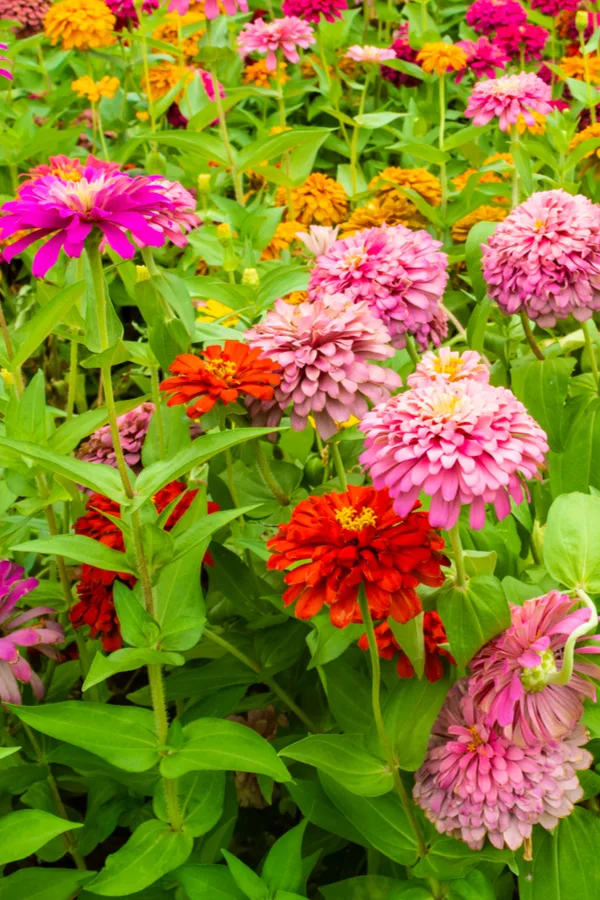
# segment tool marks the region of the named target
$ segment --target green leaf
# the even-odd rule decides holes
[[[156,643],[160,630],[158,624],[146,610],[142,603],[141,596],[134,592],[124,584],[117,580],[113,586],[113,597],[123,641],[134,647],[147,647]]]
[[[371,129],[378,129],[390,124],[398,118],[407,115],[406,113],[378,112],[373,113],[365,113],[354,117],[354,121],[360,126]]]
[[[232,770],[267,775],[279,782],[289,782],[290,775],[273,748],[265,739],[248,727],[238,723],[218,719],[204,718],[193,722],[183,728],[184,742],[182,746],[161,761],[161,772],[165,778],[176,778],[190,771],[197,770]]]
[[[126,648],[117,650],[106,656],[99,652],[95,655],[91,666],[82,688],[84,692],[115,674],[119,672],[132,671],[147,665],[158,665],[181,666],[185,664],[185,659],[181,654],[141,648],[137,649]]]
[[[432,894],[426,887],[415,886],[415,879],[402,882],[397,879],[379,875],[366,875],[344,880],[333,884],[320,887],[324,900],[432,900]]]
[[[286,152],[299,147],[306,151],[306,145],[317,141],[319,147],[330,133],[330,129],[314,128],[295,128],[290,131],[281,133],[263,140],[254,142],[241,150],[239,154],[239,168],[244,171],[256,169],[262,162],[281,157]]]
[[[164,875],[186,862],[192,850],[193,842],[192,836],[184,832],[175,832],[165,823],[155,820],[151,820],[142,823],[125,844],[115,853],[108,857],[104,868],[86,889],[92,893],[107,896],[128,896],[142,890],[155,882]]]
[[[217,138],[204,133],[186,134],[163,130],[156,133],[145,134],[140,140],[148,142],[154,142],[173,147],[192,160],[197,159],[208,161],[218,161],[225,165],[231,165],[225,145]],[[235,158],[235,149],[233,152]]]
[[[14,373],[38,348],[52,331],[65,317],[74,304],[82,297],[85,290],[85,281],[82,280],[66,287],[58,293],[27,322],[14,332],[13,341],[15,348],[15,354],[11,364],[11,368]]]
[[[526,151],[519,141],[511,141],[511,151],[517,172],[523,189],[527,196],[532,195],[534,188],[534,182],[530,155]]]
[[[360,738],[350,735],[328,734],[326,735],[311,735],[298,742],[287,746],[281,751],[282,755],[315,767],[320,771],[335,779],[348,790],[360,796],[376,797],[389,792],[393,787],[393,777],[386,763],[369,753]]]
[[[518,399],[522,401],[532,416],[547,433],[551,449],[559,452],[562,448],[561,431],[562,415],[568,392],[569,378],[575,365],[575,359],[554,357],[543,361],[537,360],[514,367],[512,371],[512,388]]]
[[[600,821],[595,814],[586,809],[575,807],[570,816],[560,820],[553,832],[549,832],[537,825],[533,833],[533,861],[519,863],[519,895],[522,900],[596,900],[600,895]]]
[[[237,886],[249,900],[269,900],[270,894],[268,887],[256,873],[242,862],[226,850],[222,851],[230,872]]]
[[[486,297],[479,301],[474,307],[469,319],[467,326],[467,338],[469,347],[482,354],[485,336],[488,328],[488,318],[493,305],[491,300]]]
[[[481,267],[482,254],[481,245],[487,242],[488,238],[494,233],[497,223],[480,222],[470,229],[465,246],[465,257],[467,268],[475,295],[478,300],[482,300],[486,293],[486,286],[483,277]]]
[[[13,393],[6,407],[5,417],[6,435],[9,437],[34,443],[44,443],[46,439],[46,409],[45,380],[43,371],[39,370],[27,386],[20,399]]]
[[[451,585],[441,588],[438,599],[438,609],[447,633],[452,653],[459,667],[464,667],[478,650],[492,638],[510,626],[510,611],[500,581],[493,576],[476,576],[469,579],[466,588],[462,589],[455,588]]]
[[[2,747],[0,750],[0,760],[4,759],[20,751],[22,747]]]
[[[90,879],[90,874],[74,869],[65,869],[32,867],[20,869],[11,875],[0,879],[0,900],[70,900],[81,885]]]
[[[257,508],[257,504],[244,507],[212,513],[204,516],[176,537],[174,547],[173,562],[184,556],[197,550],[200,544],[207,543],[212,535],[240,516],[248,513]]]
[[[369,685],[366,679],[360,676],[344,659],[340,658],[324,667],[321,671],[330,707],[335,719],[343,730],[349,733],[366,733],[369,729],[373,720]]]
[[[585,492],[591,487],[600,488],[600,398],[594,396],[590,399],[587,394],[569,398],[566,404],[562,420],[562,442],[565,449],[562,453],[549,452],[550,482],[553,496],[578,491]]]
[[[54,838],[68,831],[82,827],[81,823],[73,823],[44,811],[36,809],[8,812],[0,818],[0,865],[24,859],[36,852]]]
[[[435,878],[446,880],[463,878],[469,872],[483,862],[497,863],[501,865],[511,864],[514,859],[514,853],[507,848],[499,850],[486,843],[482,849],[477,851],[472,850],[463,842],[451,837],[442,836],[435,839],[432,843],[428,854],[418,862],[414,869],[416,876],[424,878]]]
[[[317,666],[322,666],[339,658],[346,649],[357,641],[364,632],[364,627],[360,625],[349,625],[342,629],[333,626],[327,612],[314,617],[311,621],[314,630],[308,634],[306,640],[312,655],[311,662],[307,668],[311,669]]]
[[[389,150],[398,150],[422,160],[437,165],[441,165],[450,160],[450,155],[444,151],[427,143],[402,142],[394,144],[387,148]]]
[[[600,545],[598,538],[600,523],[600,497],[579,493],[559,496],[553,503],[548,514],[543,550],[545,566],[552,577],[570,589],[580,587],[591,594],[600,593]]]
[[[225,791],[225,772],[198,771],[188,773],[177,780],[177,791],[179,802],[179,807],[183,817],[185,830],[195,838],[210,831],[218,822],[223,811]],[[156,817],[167,823],[169,819],[163,783],[158,781],[154,796],[153,808]]]
[[[57,535],[52,537],[28,541],[13,547],[15,551],[52,554],[69,558],[94,566],[103,570],[137,574],[127,563],[126,554],[112,549],[91,538],[80,535]]]
[[[200,570],[203,554],[197,551],[195,553],[184,556],[166,566],[160,572],[157,587],[156,617],[161,629],[160,634],[160,647],[166,650],[188,650],[196,645],[202,635],[206,621],[204,600],[200,583]]]
[[[172,873],[184,889],[189,900],[240,900],[246,900],[246,896],[237,886],[229,870],[224,865],[186,865]]]
[[[414,669],[417,678],[421,679],[424,673],[425,657],[424,634],[423,628],[424,614],[421,613],[404,624],[397,621],[391,617],[388,618],[388,624],[392,631],[394,636],[404,652],[408,657]]]
[[[261,876],[271,891],[297,891],[301,890],[304,878],[303,874],[302,843],[308,822],[306,818],[303,822],[288,831],[273,845],[268,854],[261,872]]]
[[[83,439],[108,422],[108,414],[106,408],[102,408],[89,410],[62,424],[51,436],[48,441],[49,448],[59,454],[66,454],[74,450]],[[150,394],[123,401],[116,402],[116,410],[118,417],[137,407],[149,399]]]
[[[154,732],[154,720],[151,711],[125,706],[107,706],[100,703],[69,701],[46,706],[30,707],[20,706],[11,708],[16,716],[37,731],[89,751],[119,768],[129,772],[142,772],[151,768],[159,759],[158,742]]]
[[[461,146],[481,136],[485,129],[480,126],[471,125],[460,129],[454,132],[444,140],[444,150],[449,151]]]
[[[294,801],[298,806],[303,814],[311,823],[348,841],[366,847],[370,846],[368,842],[345,816],[334,805],[325,792],[319,781],[312,781],[301,779],[296,779],[286,786]]]
[[[426,680],[406,679],[399,679],[389,696],[383,710],[387,733],[392,736],[392,745],[399,767],[408,771],[414,771],[420,767],[423,762],[432,727],[441,708],[449,688],[447,678],[431,683]]]

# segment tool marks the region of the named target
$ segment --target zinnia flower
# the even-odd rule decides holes
[[[521,58],[524,62],[542,58],[544,49],[550,33],[542,27],[526,23],[524,24],[511,24],[497,29],[495,40],[498,47],[511,58]]]
[[[279,259],[281,252],[288,249],[296,239],[302,227],[301,223],[294,221],[286,221],[278,224],[274,234],[269,244],[261,253],[261,260],[270,260]]]
[[[536,125],[531,112],[536,111],[546,116],[552,112],[551,99],[551,88],[533,73],[522,72],[516,75],[507,75],[499,78],[478,82],[471,93],[465,115],[472,118],[475,125],[485,125],[492,120],[494,116],[498,116],[500,130],[507,131],[509,126],[516,123],[521,114],[528,124]]]
[[[454,222],[451,228],[451,235],[454,241],[459,242],[466,242],[470,231],[477,224],[481,222],[501,222],[506,219],[509,214],[509,209],[504,207],[488,205],[482,205],[474,210],[470,213]]]
[[[374,314],[384,322],[390,333],[393,347],[405,347],[407,333],[419,334],[420,326],[429,324],[437,310],[448,279],[446,253],[440,252],[441,244],[424,231],[413,232],[401,225],[369,229],[335,242],[327,253],[318,258],[309,281],[309,297],[316,300],[324,293],[342,293],[351,301],[366,301]],[[420,334],[417,338],[423,350],[427,343]]]
[[[577,80],[584,81],[589,80],[591,84],[600,84],[600,56],[589,54],[584,57],[577,55],[562,57],[560,64],[563,78],[573,78]]]
[[[135,0],[105,0],[107,5],[116,18],[115,31],[121,31],[127,27],[139,28],[139,19],[135,4]],[[150,14],[155,10],[159,8],[160,0],[143,0],[141,11],[145,14]]]
[[[203,4],[203,9],[205,17],[210,20],[217,18],[222,12],[220,3],[227,15],[235,15],[238,10],[247,14],[248,10],[247,0],[206,0]],[[183,16],[187,14],[189,9],[190,0],[170,0],[169,8],[169,12],[176,12]]]
[[[273,89],[276,84],[276,70],[272,71],[267,68],[266,60],[261,59],[250,63],[244,67],[244,84],[252,84],[258,88]],[[282,85],[289,81],[289,77],[286,73],[287,65],[286,61],[280,61],[278,65],[280,82]]]
[[[109,46],[115,42],[114,31],[117,19],[103,0],[60,0],[48,9],[44,22],[44,32],[54,46],[60,41],[63,50],[76,49],[82,50],[93,49]]]
[[[455,45],[441,41],[425,43],[417,55],[417,61],[425,72],[430,73],[434,72],[441,76],[453,71],[458,71],[465,68],[467,63],[467,54],[459,45]]]
[[[451,528],[458,519],[461,505],[470,505],[470,526],[477,530],[485,524],[485,503],[493,503],[499,520],[510,514],[510,496],[519,505],[524,499],[523,479],[537,477],[548,449],[545,434],[510,390],[470,380],[455,383],[433,384],[400,394],[365,415],[358,427],[365,435],[365,447],[360,460],[368,470],[377,489],[389,488],[397,514],[406,515],[422,490],[432,498],[429,513],[433,527]]]
[[[42,31],[45,16],[51,5],[51,0],[0,0],[0,19],[17,21],[21,27],[14,30],[17,37],[22,38],[31,36]]]
[[[466,15],[466,23],[478,33],[488,35],[494,32],[500,27],[513,24],[517,25],[524,24],[527,18],[527,13],[523,6],[515,0],[476,0],[468,9]]]
[[[338,227],[311,225],[307,232],[298,232],[296,236],[304,243],[309,252],[313,254],[315,257],[327,252],[337,238],[338,231]]]
[[[0,701],[8,703],[21,704],[21,697],[18,682],[31,684],[34,695],[39,701],[44,696],[44,686],[40,678],[32,669],[25,656],[21,655],[21,648],[33,647],[51,659],[58,659],[56,651],[51,645],[64,642],[63,630],[58,622],[41,617],[56,613],[51,607],[35,607],[24,611],[16,609],[17,603],[40,584],[36,578],[25,578],[25,569],[4,559],[0,564]],[[40,619],[36,624],[33,619]]]
[[[433,729],[424,763],[415,776],[413,797],[439,832],[464,840],[472,850],[481,849],[487,836],[494,847],[515,850],[531,837],[533,825],[539,824],[551,831],[561,818],[567,817],[584,792],[576,776],[577,770],[588,769],[594,759],[582,746],[587,740],[587,732],[580,725],[565,741],[538,748],[520,748],[495,730],[486,727],[471,698],[464,696],[466,688],[464,678],[451,689]]]
[[[403,60],[407,62],[416,64],[417,51],[410,46],[409,39],[409,26],[407,22],[402,22],[395,33],[395,39],[391,48],[394,52],[395,58]],[[380,70],[381,76],[386,80],[398,86],[404,85],[409,86],[417,86],[421,83],[419,79],[399,71],[388,66],[382,66]]]
[[[7,78],[11,82],[13,79],[12,73],[6,69],[0,68],[0,76]],[[0,43],[0,49],[4,50],[8,49],[8,45],[4,44],[5,43]],[[0,55],[0,61],[7,61],[8,58]]]
[[[315,43],[314,31],[310,25],[295,16],[287,16],[267,23],[261,18],[251,23],[246,24],[238,37],[238,47],[241,55],[246,56],[255,52],[266,54],[267,69],[275,72],[277,59],[276,54],[280,50],[290,63],[297,63],[299,59],[297,47],[305,49]]]
[[[71,89],[76,92],[79,98],[85,97],[90,103],[97,103],[103,97],[111,99],[115,96],[120,84],[119,79],[115,77],[103,76],[99,82],[94,82],[92,78],[86,75],[74,80],[71,84]]]
[[[579,321],[584,321],[600,308],[600,208],[582,195],[571,195],[561,189],[536,193],[518,207],[500,224],[483,249],[483,271],[489,294],[507,315],[524,311],[530,319],[537,320],[542,327],[552,327],[558,319],[564,319],[571,314]]]
[[[576,134],[569,144],[569,151],[573,151],[578,146],[582,143],[588,140],[600,138],[600,122],[591,123]],[[596,147],[585,154],[584,158],[588,158],[593,157],[600,158],[600,147]]]
[[[368,45],[363,46],[357,45],[353,45],[345,52],[345,57],[356,62],[365,63],[380,63],[390,59],[396,58],[395,51],[391,48],[384,48]]]
[[[443,539],[431,528],[425,512],[409,511],[406,517],[400,518],[393,511],[388,493],[371,488],[350,486],[347,492],[312,496],[298,504],[289,523],[280,525],[276,536],[266,543],[272,553],[267,568],[281,571],[293,566],[284,579],[288,587],[282,597],[286,607],[296,602],[295,615],[301,619],[310,619],[327,604],[332,625],[340,628],[362,621],[358,600],[359,586],[364,583],[368,605],[373,617],[379,619],[390,615],[399,622],[407,622],[421,611],[421,604],[415,590],[419,583],[440,586],[444,579],[440,566],[446,564]]]
[[[548,679],[562,667],[564,646],[572,632],[590,619],[590,609],[578,607],[578,600],[554,590],[535,599],[527,599],[522,606],[511,605],[511,625],[509,629],[485,645],[472,660],[468,691],[475,704],[483,713],[485,726],[498,725],[507,737],[520,746],[536,747],[540,742],[551,742],[563,739],[572,731],[583,714],[583,700],[587,697],[596,702],[595,686],[588,678],[600,679],[600,666],[584,663],[582,655],[575,659],[574,673],[567,685],[552,684]],[[600,653],[600,645],[577,646],[577,654]],[[590,638],[583,637],[577,640],[579,645]]]
[[[62,155],[50,156],[48,162],[31,168],[26,174],[20,176],[24,179],[23,184],[33,181],[46,175],[53,175],[63,181],[79,182],[83,178],[86,168],[102,170],[106,173],[113,174],[119,172],[120,164],[116,162],[108,162],[89,154],[84,162],[78,158],[73,158]]]
[[[193,10],[184,15],[180,15],[175,12],[168,13],[159,26],[153,31],[152,36],[156,40],[171,44],[179,53],[180,49],[186,59],[194,58],[198,53],[200,37],[205,33],[205,29],[198,29],[186,37],[183,30],[188,26],[207,21],[205,15],[201,12]]]
[[[319,23],[321,16],[330,23],[342,18],[341,12],[347,8],[347,0],[285,0],[282,4],[282,12],[287,16],[297,17],[306,21]]]
[[[423,632],[425,655],[424,672],[427,680],[432,683],[439,681],[444,676],[443,657],[455,664],[454,657],[440,646],[448,641],[445,630],[438,613],[434,611],[426,611],[423,617]],[[397,672],[400,678],[412,678],[415,674],[413,666],[409,658],[398,643],[387,621],[375,627],[375,633],[379,654],[383,659],[392,660],[398,655],[397,664]],[[367,651],[369,647],[366,633],[358,640],[358,646],[363,650]]]
[[[401,225],[416,230],[422,229],[427,223],[425,218],[411,201],[397,190],[393,189],[373,198],[364,205],[355,208],[348,220],[341,225],[342,237],[344,238],[369,228],[381,227],[383,225]]]
[[[296,431],[304,430],[310,413],[314,415],[317,430],[325,441],[337,432],[336,421],[346,421],[351,414],[360,418],[368,409],[367,400],[376,403],[389,397],[390,390],[400,385],[399,376],[390,369],[375,365],[371,361],[382,361],[393,355],[386,329],[371,312],[366,303],[352,301],[339,293],[295,306],[278,299],[263,321],[245,334],[251,346],[260,350],[283,369],[281,384],[276,388],[273,403],[250,404],[252,418],[259,423],[263,419],[270,425],[277,424],[287,406],[292,403],[291,424]]]
[[[375,190],[380,198],[394,194],[398,194],[397,188],[408,188],[420,194],[430,205],[437,206],[441,203],[442,188],[440,180],[433,174],[423,168],[403,168],[393,166],[385,168],[369,182],[369,190]]]
[[[275,387],[281,382],[279,365],[271,359],[263,358],[259,349],[252,349],[240,341],[226,341],[224,348],[217,345],[209,346],[197,356],[192,354],[180,354],[168,369],[174,376],[161,382],[160,389],[169,396],[167,406],[181,405],[196,400],[186,411],[190,418],[199,418],[212,409],[220,399],[224,405],[234,402],[241,396],[249,396],[262,401],[269,401],[273,399]]]
[[[489,383],[489,369],[477,351],[467,350],[462,353],[452,350],[448,347],[442,347],[435,353],[430,351],[424,354],[417,365],[415,370],[407,379],[407,383],[411,388],[425,387],[435,383],[439,386],[469,380],[477,381],[483,383]]]
[[[467,40],[460,41],[455,45],[464,51],[467,57],[464,69],[460,71],[456,80],[459,84],[467,70],[471,70],[477,79],[485,76],[492,79],[496,77],[496,69],[504,69],[510,58],[504,50],[496,44],[489,41],[487,37],[482,36],[475,42]]]
[[[117,419],[121,447],[126,461],[129,466],[136,466],[140,461],[141,453],[151,419],[154,412],[154,404],[150,402],[145,402]],[[107,464],[117,469],[116,455],[111,433],[110,426],[106,424],[94,432],[86,442],[81,445],[76,454],[77,458],[94,463]]]
[[[316,224],[326,226],[333,226],[344,221],[348,213],[349,203],[345,189],[341,184],[328,176],[314,171],[302,185],[291,189],[291,197],[294,220],[298,221],[305,225]],[[286,189],[279,187],[276,192],[274,201],[276,206],[285,206],[287,202]]]
[[[506,162],[507,166],[498,171],[483,171],[477,181],[479,183],[502,183],[503,179],[509,181],[512,176],[512,169],[514,165],[514,161],[511,153],[496,153],[484,160],[483,167],[487,167],[497,162]],[[472,175],[477,174],[478,169],[471,168],[451,179],[458,191],[462,191],[467,185],[469,179]]]
[[[531,5],[532,9],[539,9],[542,14],[550,16],[557,16],[564,11],[577,11],[580,0],[532,0]]]
[[[226,327],[233,327],[240,321],[239,317],[232,308],[214,299],[209,299],[195,301],[197,312],[196,321],[203,322],[214,322],[218,320]]]

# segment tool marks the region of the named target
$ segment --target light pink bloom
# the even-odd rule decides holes
[[[377,403],[389,397],[390,390],[400,386],[400,377],[389,368],[373,365],[370,361],[382,361],[393,355],[386,329],[372,313],[366,303],[355,303],[339,294],[293,306],[279,299],[261,322],[244,335],[251,347],[260,347],[264,355],[283,366],[283,376],[272,403],[253,402],[250,407],[254,420],[276,425],[287,406],[292,403],[291,424],[294,429],[303,431],[312,412],[321,438],[327,440],[338,431],[336,422],[344,422],[354,415],[359,419],[367,412],[368,402]]]
[[[222,0],[225,11],[227,15],[235,15],[239,9],[243,13],[248,13],[248,7],[247,0]],[[211,20],[217,18],[220,14],[220,10],[218,4],[218,0],[206,0],[203,11],[207,19]],[[170,0],[169,8],[169,12],[177,12],[181,15],[187,14],[190,4],[190,0]]]
[[[551,831],[560,819],[568,816],[583,793],[576,772],[590,767],[594,757],[582,747],[588,736],[581,724],[563,741],[535,748],[520,748],[496,730],[485,725],[471,698],[465,695],[467,678],[452,687],[433,729],[424,763],[416,774],[413,797],[439,832],[462,840],[475,850],[481,849],[487,836],[494,847],[516,849],[531,835],[533,826],[538,824]]]
[[[428,352],[423,355],[416,368],[415,372],[408,376],[407,383],[412,388],[425,387],[433,383],[441,386],[466,380],[472,380],[484,383],[489,383],[489,369],[478,352],[466,349],[462,354],[447,347],[442,347],[436,352]]]
[[[154,404],[149,401],[144,403],[119,417],[117,421],[121,445],[126,462],[130,466],[136,466],[140,461],[141,453],[151,419],[154,412]],[[85,443],[81,445],[76,454],[78,458],[89,462],[109,465],[117,469],[116,456],[110,426],[106,424],[95,431]]]
[[[435,343],[438,329],[443,330],[445,318],[439,310],[439,304],[447,283],[447,255],[440,251],[442,244],[434,239],[425,231],[413,231],[401,225],[390,226],[385,225],[364,230],[334,243],[326,253],[318,257],[310,279],[308,291],[310,299],[317,299],[324,293],[341,293],[351,300],[367,302],[374,314],[384,322],[390,332],[393,347],[401,348],[406,345],[406,333],[414,334],[421,348],[426,350],[431,333]],[[436,316],[440,319],[433,330],[426,328]]]
[[[462,505],[470,505],[470,527],[480,529],[485,523],[485,503],[493,503],[499,520],[510,514],[510,496],[519,505],[525,497],[522,480],[537,477],[548,449],[545,434],[510,390],[470,380],[456,383],[436,384],[407,391],[378,406],[364,416],[358,427],[366,434],[361,462],[369,471],[376,489],[389,488],[397,515],[406,516],[422,491],[432,498],[429,513],[431,526],[449,529],[456,523]]]
[[[261,17],[252,23],[247,23],[238,37],[238,46],[240,54],[244,56],[257,52],[267,55],[266,66],[271,72],[276,70],[277,51],[281,50],[286,59],[292,63],[297,63],[299,59],[297,47],[305,49],[316,42],[313,28],[301,19],[294,16],[287,16],[267,23]]]
[[[479,82],[473,87],[464,116],[473,118],[474,125],[484,126],[498,115],[500,130],[507,131],[510,125],[515,124],[521,114],[528,125],[536,125],[532,112],[548,115],[554,110],[551,104],[551,88],[532,72],[515,74]]]
[[[159,210],[151,219],[152,223],[161,229],[167,239],[182,249],[187,243],[186,234],[198,226],[200,220],[195,211],[196,207],[196,201],[193,195],[178,182],[174,182],[159,177],[156,181],[163,195],[168,201],[167,207],[163,210]]]
[[[383,48],[370,45],[361,46],[359,45],[353,45],[345,52],[345,57],[361,63],[381,63],[397,57],[393,48]]]
[[[553,327],[557,319],[563,319],[572,314],[579,322],[588,319],[600,308],[600,208],[583,195],[573,196],[559,189],[534,194],[499,224],[483,250],[483,271],[489,294],[506,314],[525,311],[530,319],[537,320],[542,327]]]
[[[578,602],[555,590],[547,594],[524,602],[523,606],[511,606],[512,623],[510,628],[484,646],[469,664],[473,675],[469,682],[469,694],[482,712],[486,726],[499,725],[508,737],[520,746],[532,746],[544,742],[562,739],[573,729],[583,714],[583,700],[586,696],[596,701],[595,686],[586,677],[600,678],[600,667],[576,659],[573,675],[566,686],[548,683],[548,678],[562,667],[564,646],[570,634],[590,619],[590,609],[577,607]],[[600,644],[578,647],[578,653],[600,653]],[[579,643],[590,639],[582,636]]]
[[[339,229],[339,226],[332,227],[328,226],[311,225],[307,232],[298,232],[296,236],[303,242],[309,251],[316,257],[326,253],[336,241]]]

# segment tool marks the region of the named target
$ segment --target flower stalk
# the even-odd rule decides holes
[[[578,588],[575,593],[577,598],[589,609],[590,613],[589,619],[571,632],[565,644],[563,654],[563,662],[560,670],[548,676],[548,682],[557,685],[565,685],[569,683],[572,677],[574,668],[574,657],[576,650],[576,644],[579,638],[591,633],[595,632],[598,626],[598,614],[597,609],[594,603],[588,595],[582,588]]]
[[[459,524],[457,521],[448,531],[454,559],[456,571],[455,580],[455,586],[460,589],[465,588],[467,581],[467,577],[465,565],[464,552],[460,535],[460,529]]]

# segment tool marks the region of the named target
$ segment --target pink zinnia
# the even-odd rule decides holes
[[[537,824],[551,831],[561,818],[567,817],[583,794],[576,772],[590,767],[594,757],[581,747],[589,738],[581,725],[563,741],[538,748],[520,748],[497,731],[485,725],[471,698],[465,696],[466,686],[464,678],[452,688],[434,725],[424,764],[416,773],[413,797],[439,832],[462,840],[474,850],[482,849],[486,836],[494,847],[516,849],[531,837],[533,826]]]
[[[241,55],[246,56],[255,52],[266,54],[266,67],[271,71],[275,71],[277,59],[276,53],[281,50],[286,59],[292,63],[297,63],[299,59],[297,47],[305,49],[315,43],[315,38],[313,28],[301,19],[294,16],[288,16],[266,23],[261,17],[252,23],[247,23],[242,30],[238,38],[238,47]]]
[[[470,350],[459,353],[446,346],[440,348],[437,353],[429,351],[423,355],[416,368],[415,372],[408,376],[407,383],[412,388],[429,386],[433,383],[442,386],[446,384],[470,380],[489,384],[489,369],[478,352]]]
[[[526,496],[522,480],[537,477],[548,449],[545,434],[510,390],[471,380],[457,383],[437,384],[413,389],[398,395],[367,413],[358,428],[365,433],[365,450],[360,458],[378,489],[388,488],[398,515],[407,515],[422,491],[432,498],[429,513],[432,526],[449,529],[457,522],[462,504],[470,506],[470,524],[473,529],[481,529],[485,521],[485,503],[493,503],[499,520],[510,514],[510,496],[519,505]]]
[[[222,0],[225,11],[227,15],[235,15],[239,9],[242,13],[248,13],[248,7],[247,0]],[[220,14],[218,0],[205,0],[203,11],[207,19],[211,20],[217,18]],[[170,0],[169,8],[169,12],[177,12],[183,16],[189,12],[190,0]]]
[[[561,668],[565,644],[572,632],[590,620],[590,609],[577,607],[579,602],[555,590],[545,595],[524,601],[523,606],[511,606],[511,627],[483,647],[470,663],[469,695],[483,713],[486,726],[498,725],[507,737],[520,746],[535,746],[542,742],[560,740],[570,733],[583,714],[583,700],[586,696],[596,702],[595,686],[587,678],[600,678],[600,667],[576,659],[572,676],[567,685],[553,684],[549,679]],[[600,653],[600,646],[596,644],[576,648],[579,654]],[[578,642],[590,640],[582,636]]]
[[[467,55],[467,68],[458,71],[457,84],[461,81],[467,71],[471,70],[477,78],[484,76],[495,78],[497,69],[504,69],[509,57],[502,48],[490,42],[487,37],[482,36],[475,42],[468,40],[460,41],[455,45],[462,49]]]
[[[409,26],[407,22],[402,23],[394,34],[395,39],[391,48],[394,52],[395,58],[416,64],[416,60],[418,51],[412,48],[409,42]],[[381,76],[386,80],[398,86],[404,85],[409,86],[416,86],[421,83],[419,79],[405,73],[399,71],[388,66],[381,66]]]
[[[251,347],[262,349],[263,354],[282,366],[284,371],[281,383],[275,390],[275,400],[271,403],[252,402],[250,409],[254,419],[272,425],[277,424],[287,406],[292,403],[291,423],[293,428],[300,431],[305,429],[309,414],[313,415],[320,435],[325,441],[338,432],[336,422],[344,422],[352,416],[361,417],[367,412],[369,402],[378,403],[389,397],[390,390],[400,386],[400,377],[390,369],[371,363],[385,360],[394,355],[386,329],[370,310],[366,303],[350,301],[340,293],[295,306],[278,299],[261,323],[255,326],[245,335]]]
[[[542,327],[553,327],[557,319],[564,319],[571,314],[579,321],[584,321],[600,308],[600,208],[582,195],[573,196],[559,189],[534,194],[499,224],[483,250],[483,271],[489,294],[507,315],[524,311],[530,319],[537,320]]]
[[[353,45],[345,52],[345,57],[361,63],[380,63],[396,58],[395,51],[391,48],[384,48],[368,45],[363,46],[359,45]]]
[[[523,6],[515,0],[477,0],[468,9],[466,15],[466,23],[478,33],[488,35],[494,32],[500,27],[513,24],[525,24],[527,17],[527,13]]]
[[[532,9],[539,9],[544,15],[557,16],[562,12],[567,11],[574,11],[578,9],[581,0],[532,0],[531,5]]]
[[[495,40],[498,48],[512,58],[522,58],[525,62],[541,58],[550,33],[542,27],[527,23],[518,25],[512,24],[499,28],[496,33]]]
[[[136,9],[135,0],[105,0],[106,4],[109,8],[116,18],[115,31],[121,31],[125,28],[131,27],[135,28],[139,28],[139,17]],[[141,11],[145,14],[150,14],[159,7],[160,0],[143,0]]]
[[[318,23],[322,17],[330,23],[342,18],[341,12],[347,8],[347,0],[284,0],[282,7],[282,12],[287,16],[294,16],[304,20]]]
[[[471,93],[465,115],[473,118],[474,125],[485,125],[498,115],[500,130],[507,131],[510,125],[515,124],[521,114],[528,125],[536,125],[535,120],[532,115],[533,110],[545,116],[552,112],[551,99],[551,88],[533,73],[522,72],[515,75],[507,75],[499,78],[478,82]]]
[[[7,69],[0,68],[0,75],[6,78],[11,81],[13,80],[13,76],[10,71],[6,70]],[[9,45],[0,42],[0,50],[7,50]],[[4,61],[8,61],[9,58],[0,55],[0,60]]]
[[[140,461],[141,453],[151,419],[154,412],[154,404],[150,402],[145,402],[139,406],[121,416],[117,420],[121,445],[126,462],[130,466],[136,466]],[[95,431],[85,443],[78,449],[76,456],[80,459],[94,463],[107,464],[117,469],[116,456],[110,426],[106,424]]]

